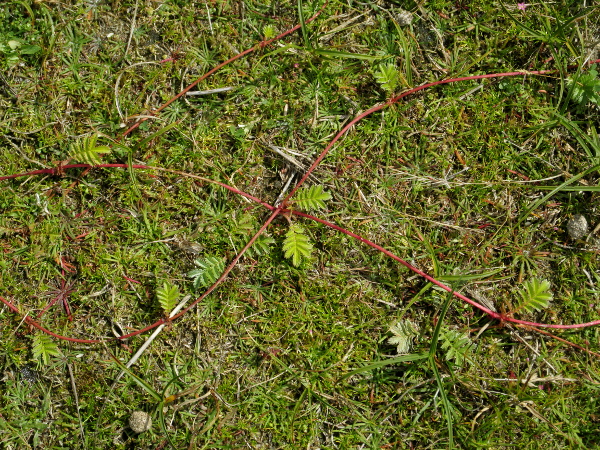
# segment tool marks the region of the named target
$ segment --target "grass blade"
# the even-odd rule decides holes
[[[140,141],[134,148],[136,149],[140,149],[144,148],[145,145],[154,139],[155,139],[161,136],[177,126],[178,126],[179,122],[173,122]]]
[[[309,40],[307,26],[306,28],[306,23],[303,10],[302,0],[298,0],[297,3],[299,22],[301,25],[301,31],[306,49],[312,49],[312,47]]]
[[[446,413],[446,417],[448,432],[449,448],[454,448],[453,428],[452,409],[451,405],[448,399],[444,388],[443,381],[439,373],[436,363],[435,356],[439,337],[446,313],[453,298],[453,295],[448,295],[443,305],[433,334],[428,357],[431,368],[434,373],[442,399],[443,405]]]
[[[114,355],[110,354],[112,359],[115,363],[121,370],[132,378],[139,386],[156,400],[156,401],[161,402],[165,399],[157,392],[147,383],[136,375],[124,364],[117,358]]]
[[[315,54],[332,58],[346,58],[363,60],[370,61],[376,61],[390,57],[385,55],[379,56],[368,55],[355,53],[324,49],[314,49],[313,52]]]
[[[564,192],[600,192],[600,186],[596,185],[597,186],[563,186],[560,190]],[[535,188],[541,190],[552,190],[556,188],[556,186],[526,186],[528,187]]]
[[[404,355],[389,359],[376,362],[354,370],[346,374],[339,379],[339,381],[343,380],[359,373],[370,371],[393,364],[397,364],[401,363],[418,361],[426,359],[429,355],[422,353],[414,354]]]
[[[532,203],[524,212],[519,219],[516,225],[518,225],[526,219],[533,210],[534,210],[549,199],[556,193],[560,191],[564,190],[564,188],[570,185],[584,177],[600,169],[600,163],[571,178],[560,185],[556,187],[550,192],[548,194]]]

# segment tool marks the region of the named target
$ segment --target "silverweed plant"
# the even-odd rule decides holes
[[[153,2],[31,3],[10,0],[0,6],[0,101],[2,134],[0,152],[0,225],[2,389],[0,438],[5,448],[266,448],[466,448],[520,446],[531,448],[592,448],[597,441],[598,327],[598,154],[595,58],[590,54],[600,28],[597,5],[437,2],[424,4],[334,3]],[[590,235],[573,243],[565,227],[574,215],[586,216]],[[132,411],[145,411],[159,426],[137,434],[127,426]]]

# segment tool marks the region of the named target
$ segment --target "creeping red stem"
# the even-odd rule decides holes
[[[377,105],[360,114],[341,130],[314,161],[303,177],[278,207],[274,207],[258,199],[222,183],[204,179],[205,181],[214,182],[236,193],[251,199],[270,209],[272,213],[259,230],[231,262],[216,282],[201,296],[190,305],[172,318],[159,320],[141,330],[119,337],[122,339],[142,333],[167,322],[175,320],[183,315],[214,290],[227,276],[245,252],[276,217],[282,213],[292,213],[316,221],[356,239],[380,251],[439,287],[484,312],[494,319],[532,327],[541,327],[563,329],[583,328],[600,324],[600,320],[579,324],[566,325],[533,323],[503,316],[464,296],[380,246],[343,228],[319,218],[307,214],[288,210],[284,208],[288,201],[320,163],[339,139],[353,126],[365,117],[397,102],[409,95],[434,86],[461,81],[514,76],[539,75],[557,73],[556,69],[542,71],[522,71],[470,76],[437,81],[424,84],[408,90],[382,104]],[[203,80],[224,66],[252,52],[258,48],[263,48],[274,41],[282,38],[299,29],[301,25],[297,26],[274,38],[260,43],[256,46],[247,50],[220,64],[188,86],[158,109],[154,111],[153,115],[163,110]],[[65,169],[78,168],[90,169],[92,166],[85,164],[72,164],[49,169],[44,169],[0,177],[0,181],[19,177],[45,174],[60,175]],[[101,341],[95,339],[79,339],[59,335],[44,328],[29,316],[25,316],[24,321],[46,333],[59,339],[82,343],[96,343]],[[94,167],[112,168],[153,169],[178,173],[177,171],[150,167],[142,165],[112,164],[101,164]],[[20,314],[18,308],[1,296],[1,301],[15,313]],[[121,138],[129,134],[146,119],[141,119],[122,134]],[[304,23],[309,23],[322,12],[325,5],[316,14]],[[594,64],[600,60],[589,62]]]

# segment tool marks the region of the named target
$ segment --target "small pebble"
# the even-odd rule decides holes
[[[147,431],[151,428],[152,422],[151,416],[145,412],[141,411],[134,411],[131,415],[129,419],[129,425],[132,431],[137,434]]]
[[[411,24],[413,20],[413,14],[408,11],[400,9],[398,9],[396,13],[396,19],[397,21],[399,26],[406,26]]]
[[[570,238],[574,240],[578,240],[586,236],[588,232],[588,224],[585,216],[580,214],[576,214],[567,223],[567,230]]]
[[[24,365],[20,370],[21,376],[23,380],[28,382],[30,384],[34,384],[37,379],[37,372],[28,365]]]

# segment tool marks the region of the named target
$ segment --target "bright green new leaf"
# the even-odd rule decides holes
[[[78,162],[93,165],[100,164],[99,154],[106,154],[111,152],[111,148],[107,146],[96,146],[96,143],[98,136],[95,134],[71,145],[70,158]]]
[[[324,191],[322,186],[310,186],[312,187],[302,189],[297,192],[293,200],[293,204],[300,209],[309,210],[322,209],[326,208],[325,201],[330,200],[331,196],[328,192]]]
[[[390,93],[394,91],[398,84],[399,76],[397,68],[392,64],[388,64],[386,65],[380,65],[378,69],[374,72],[374,76],[376,80],[386,92]]]
[[[59,356],[60,354],[56,343],[53,341],[51,337],[45,334],[38,334],[33,337],[33,342],[32,353],[34,358],[37,359],[43,363],[43,365],[48,365],[51,356]]]
[[[549,303],[553,296],[552,292],[550,290],[550,283],[546,280],[533,279],[524,283],[524,288],[519,293],[521,297],[521,300],[516,307],[514,312],[522,312],[530,313],[536,310],[539,311],[548,307]]]
[[[160,305],[164,312],[168,314],[171,312],[176,305],[178,298],[180,294],[178,287],[167,282],[164,282],[162,287],[159,287],[156,294]]]
[[[308,237],[304,234],[304,230],[299,224],[292,224],[289,230],[286,234],[286,238],[283,245],[284,255],[287,258],[291,258],[293,265],[297,267],[301,264],[302,260],[310,258],[312,247]]]

